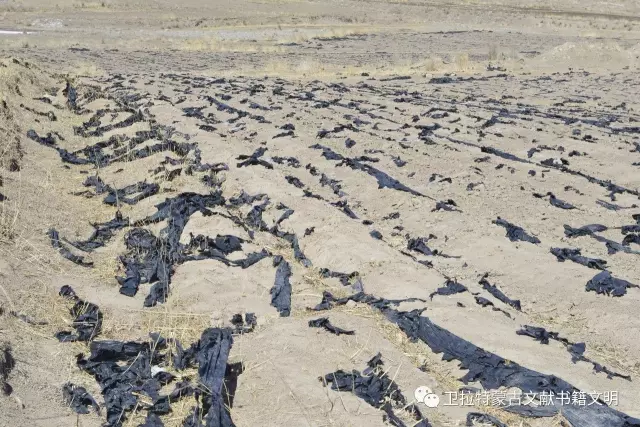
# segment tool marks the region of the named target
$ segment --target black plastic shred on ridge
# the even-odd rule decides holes
[[[533,193],[533,196],[537,198],[543,199],[548,196],[549,198],[549,203],[553,206],[562,209],[569,210],[576,209],[576,207],[569,203],[559,199],[558,199],[553,193],[549,192],[545,195],[537,193]]]
[[[570,260],[581,265],[594,269],[605,270],[607,266],[607,261],[600,259],[586,257],[582,255],[580,249],[566,248],[551,248],[550,251],[556,257],[559,262],[563,262],[566,260]]]
[[[583,355],[586,350],[586,345],[584,342],[576,343],[572,342],[565,338],[559,336],[558,332],[552,332],[540,327],[525,325],[520,328],[515,334],[528,336],[545,345],[549,344],[549,340],[553,340],[562,343],[571,356],[571,359],[574,364],[581,361],[591,364],[595,373],[602,372],[606,374],[608,379],[612,379],[616,377],[631,381],[631,376],[622,374],[613,371]]]
[[[565,236],[572,238],[572,237],[576,237],[592,235],[595,233],[604,231],[608,230],[608,227],[603,225],[597,224],[590,224],[578,228],[574,228],[568,225],[564,225],[564,230]]]
[[[332,390],[339,391],[351,392],[375,408],[384,409],[389,419],[394,421],[393,425],[400,426],[406,426],[394,413],[391,403],[395,406],[401,408],[406,407],[405,411],[412,416],[418,423],[413,425],[417,427],[430,427],[431,425],[422,414],[415,404],[407,405],[407,401],[397,384],[390,378],[386,374],[383,367],[382,355],[379,353],[367,362],[367,368],[362,372],[355,370],[349,371],[339,370],[319,378],[325,387],[330,385]]]
[[[291,310],[291,295],[292,289],[290,281],[290,278],[292,274],[290,264],[280,256],[275,256],[272,264],[277,267],[274,285],[271,289],[271,305],[277,309],[282,317],[289,317]]]
[[[535,244],[542,243],[537,237],[529,235],[524,229],[498,217],[496,220],[492,221],[493,224],[498,225],[504,227],[507,231],[507,237],[512,241],[523,241]]]
[[[323,150],[323,156],[328,160],[340,161],[339,166],[345,165],[354,170],[360,170],[372,176],[377,180],[379,189],[388,188],[409,193],[416,196],[429,197],[406,186],[382,171],[369,165],[355,159],[345,157],[335,152],[329,148],[318,144],[314,144],[308,148]]]
[[[250,155],[239,155],[236,160],[243,160],[237,164],[238,169],[239,168],[254,165],[259,165],[264,167],[268,169],[273,169],[273,165],[266,161],[261,158],[268,149],[264,147],[259,147],[255,152]]]
[[[83,184],[85,187],[94,186],[97,194],[109,193],[102,201],[106,204],[113,206],[122,203],[133,205],[144,199],[154,195],[158,193],[160,189],[159,185],[155,183],[138,182],[138,183],[126,186],[120,189],[115,189],[106,184],[97,176],[91,176],[86,179]],[[126,196],[135,195],[136,196],[130,197]]]
[[[63,245],[58,233],[55,229],[51,228],[47,233],[53,248],[57,249],[60,254],[65,258],[69,260],[78,265],[85,267],[93,267],[93,262],[85,261],[83,256],[76,255],[71,252],[68,248]]]
[[[628,288],[640,288],[640,286],[636,285],[624,280],[613,277],[610,272],[605,270],[599,273],[590,280],[588,282],[586,286],[586,292],[593,291],[599,294],[615,297],[620,297],[626,294]]]
[[[160,395],[161,388],[175,379],[174,375],[162,375],[167,371],[161,370],[153,376],[151,367],[167,366],[171,361],[168,356],[167,346],[168,342],[157,334],[150,334],[151,342],[92,341],[90,348],[90,354],[88,358],[81,354],[77,356],[77,364],[80,369],[95,377],[101,387],[107,411],[107,427],[121,427],[126,424],[128,412],[146,410],[148,415],[144,427],[163,426],[158,416],[171,413],[171,403],[185,397],[194,395],[199,400],[197,409],[191,412],[197,413],[198,424],[188,424],[189,416],[184,425],[201,425],[199,420],[203,419],[208,427],[230,427],[234,426],[227,408],[232,407],[238,377],[244,369],[241,363],[228,364],[227,361],[233,341],[231,329],[210,328],[203,331],[201,338],[184,351],[179,342],[173,340],[176,347],[173,362],[175,369],[182,370],[198,364],[199,384],[193,385],[186,379],[176,384],[174,391],[169,395]]]
[[[350,330],[346,330],[335,326],[331,323],[327,317],[321,317],[321,318],[310,320],[308,323],[310,327],[319,328],[323,328],[333,334],[338,335],[354,335],[355,331]]]
[[[79,298],[73,289],[70,286],[66,285],[59,290],[59,295],[64,297],[74,302],[73,306],[69,311],[74,318],[72,326],[76,331],[76,334],[66,331],[60,331],[54,335],[60,342],[69,342],[82,341],[86,342],[91,341],[101,332],[103,318],[103,314],[97,305],[85,301]]]
[[[366,303],[381,310],[390,321],[398,325],[403,332],[412,340],[421,340],[435,353],[442,353],[445,361],[458,360],[461,368],[468,371],[460,380],[464,383],[479,382],[485,390],[516,387],[525,392],[540,393],[544,392],[559,396],[563,393],[571,394],[579,390],[567,382],[553,375],[539,373],[480,348],[435,324],[427,317],[421,315],[423,310],[414,310],[410,312],[401,312],[391,308],[389,301],[366,294],[358,294],[338,301],[325,291],[322,301],[315,310],[331,309],[333,303],[345,303],[350,300]],[[623,427],[640,426],[640,419],[634,418],[603,404],[587,406],[574,403],[566,404],[554,397],[551,406],[537,408],[526,406],[509,406],[502,408],[513,413],[529,416],[554,416],[561,410],[564,417],[575,427]]]
[[[502,302],[514,308],[519,311],[521,311],[521,304],[520,300],[513,300],[509,298],[499,289],[494,285],[488,282],[488,272],[480,279],[479,283],[484,289],[497,299]]]
[[[180,242],[181,235],[191,215],[198,211],[206,215],[212,214],[209,208],[222,205],[226,202],[219,191],[206,195],[191,193],[182,193],[161,203],[156,206],[156,213],[133,224],[135,226],[145,225],[167,220],[167,226],[159,232],[162,237],[157,238],[147,230],[137,228],[130,230],[125,238],[125,242],[129,253],[121,257],[121,261],[125,267],[125,277],[117,278],[121,286],[120,292],[129,296],[135,295],[140,283],[154,283],[144,302],[145,307],[155,306],[156,304],[165,302],[169,291],[169,286],[174,269],[174,264],[183,261],[184,246]]]
[[[447,296],[468,291],[468,288],[454,280],[448,279],[443,286],[439,288],[428,296],[432,300],[435,295]]]

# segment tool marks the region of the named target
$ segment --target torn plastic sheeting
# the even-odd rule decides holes
[[[48,133],[46,137],[43,137],[39,136],[37,132],[33,130],[29,130],[26,135],[28,138],[42,145],[52,147],[56,145],[56,140],[52,133]]]
[[[210,214],[209,208],[222,205],[226,202],[219,191],[205,195],[190,193],[182,193],[161,203],[156,206],[157,212],[151,216],[135,222],[135,226],[144,225],[169,220],[167,226],[159,232],[163,237],[157,238],[146,230],[136,229],[129,232],[125,240],[130,253],[120,258],[126,269],[126,277],[117,279],[121,285],[120,292],[130,296],[135,295],[139,283],[156,283],[151,287],[150,292],[145,299],[144,306],[148,307],[165,302],[169,292],[169,285],[174,269],[174,264],[183,260],[183,253],[184,247],[180,242],[181,235],[190,217],[196,212],[200,212],[205,216]],[[141,280],[136,280],[139,273]]]
[[[533,193],[533,196],[537,198],[543,199],[548,196],[549,198],[549,203],[553,206],[562,209],[569,210],[576,209],[576,207],[569,203],[559,199],[558,199],[553,193],[549,192],[545,195],[537,193]]]
[[[266,194],[262,193],[254,195],[250,195],[243,190],[238,196],[230,198],[228,202],[231,206],[239,207],[243,205],[252,204],[257,201],[261,200],[267,196]]]
[[[408,405],[406,399],[397,384],[393,380],[389,378],[384,370],[380,352],[367,362],[367,368],[362,372],[355,370],[348,372],[343,370],[339,370],[319,378],[325,387],[330,385],[332,390],[351,392],[374,408],[381,409],[388,403],[392,403],[397,407],[405,409],[418,422],[417,426],[427,427],[431,426],[414,404]],[[399,420],[391,409],[392,419]]]
[[[323,150],[323,156],[328,160],[342,161],[337,166],[345,165],[354,170],[359,170],[365,172],[377,180],[379,189],[388,188],[410,193],[417,196],[428,197],[404,185],[384,172],[369,165],[354,159],[347,158],[335,152],[329,148],[318,144],[314,144],[308,148]]]
[[[330,292],[324,291],[321,303],[309,310],[316,311],[330,310],[334,305],[337,306],[346,305],[350,301],[366,304],[378,309],[383,310],[387,309],[392,306],[396,306],[404,302],[425,302],[427,301],[419,298],[411,298],[391,300],[382,298],[378,298],[363,292],[359,292],[350,296],[338,299],[333,296]]]
[[[109,341],[92,341],[90,348],[90,355],[87,360],[83,355],[77,355],[77,363],[79,368],[93,376],[101,387],[107,413],[107,427],[121,427],[127,419],[127,413],[137,409],[146,409],[153,412],[157,401],[160,405],[159,410],[165,405],[165,400],[158,394],[162,386],[151,374],[151,366],[162,362],[164,355],[159,353],[160,348],[151,349],[149,343]],[[144,396],[147,402],[153,403],[144,403],[140,398]]]
[[[74,302],[74,306],[70,309],[70,313],[74,318],[72,325],[76,332],[76,334],[66,331],[62,331],[55,334],[56,338],[62,342],[69,342],[82,341],[86,342],[91,341],[101,332],[103,318],[103,314],[97,305],[85,301],[79,298],[73,289],[70,286],[66,285],[60,289],[59,295],[64,297]]]
[[[628,209],[637,208],[638,206],[634,204],[634,205],[626,207],[611,203],[598,199],[595,203],[603,207],[608,210],[617,211]]]
[[[312,267],[312,263],[301,250],[297,236],[293,233],[284,232],[276,228],[276,229],[271,232],[278,237],[282,238],[288,242],[289,242],[294,252],[295,259],[299,261],[302,265],[308,268]]]
[[[494,155],[505,159],[514,161],[528,164],[532,164],[532,162],[521,158],[509,153],[500,150],[495,148],[486,146],[481,146],[481,152]]]
[[[479,296],[475,295],[474,298],[477,304],[482,306],[483,307],[492,307],[492,310],[501,312],[506,316],[510,318],[512,318],[512,316],[506,311],[497,307],[495,307],[494,303],[486,298]]]
[[[98,126],[94,129],[88,132],[88,127],[78,127],[74,128],[75,133],[84,137],[98,137],[103,135],[104,133],[109,132],[115,129],[119,129],[131,126],[136,123],[146,120],[142,112],[138,110],[136,111],[127,118],[121,121],[116,123],[103,126]]]
[[[624,246],[630,246],[631,243],[634,243],[640,245],[640,234],[629,234],[624,237],[622,244]]]
[[[432,209],[432,212],[435,212],[441,210],[452,212],[462,212],[457,208],[457,204],[451,199],[449,199],[445,201],[440,201],[436,203],[436,205],[434,209]]]
[[[77,89],[67,80],[65,88],[62,92],[63,96],[67,98],[66,104],[70,110],[78,110],[77,99]]]
[[[497,299],[502,302],[516,309],[516,310],[521,311],[521,304],[520,300],[513,300],[509,298],[499,289],[494,285],[490,284],[487,279],[488,275],[489,274],[485,274],[482,278],[479,283],[484,289]]]
[[[467,287],[459,283],[454,280],[447,279],[447,280],[444,286],[439,288],[428,296],[432,300],[435,295],[447,296],[468,291]]]
[[[559,262],[563,262],[566,260],[570,260],[581,265],[594,269],[603,270],[607,269],[607,261],[601,259],[589,258],[581,255],[581,249],[565,248],[551,248],[550,251],[556,257]]]
[[[319,271],[320,275],[324,278],[337,278],[343,286],[350,286],[356,292],[364,292],[364,287],[361,277],[357,271],[355,271],[349,274],[338,272],[333,271],[326,268],[320,268]]]
[[[382,240],[383,238],[383,237],[382,233],[377,230],[373,230],[369,232],[370,236],[378,240]]]
[[[255,313],[245,313],[244,320],[241,314],[234,314],[231,320],[231,324],[235,327],[234,332],[237,334],[241,334],[248,333],[253,331],[257,325],[257,319]]]
[[[490,425],[494,427],[509,427],[493,416],[486,414],[474,412],[467,413],[466,422],[466,426],[471,427],[478,425],[478,423],[484,425]]]
[[[198,370],[200,381],[205,387],[209,393],[207,396],[211,399],[202,399],[209,402],[209,407],[204,418],[207,427],[228,426],[233,426],[228,408],[224,404],[224,400],[222,394],[225,381],[225,374],[227,370],[227,362],[233,341],[232,335],[230,329],[210,328],[203,332],[199,342],[199,349],[196,359],[199,365]]]
[[[190,241],[188,245],[189,248],[197,247],[200,252],[205,251],[211,248],[215,248],[225,255],[228,255],[233,252],[242,250],[242,244],[247,242],[243,239],[232,235],[216,235],[215,239],[202,235],[194,236],[191,232],[190,237]]]
[[[349,218],[354,219],[359,219],[358,217],[349,206],[347,200],[341,200],[339,201],[330,203],[331,205],[336,207],[348,216]]]
[[[87,414],[90,412],[89,407],[93,408],[94,412],[100,413],[100,407],[93,397],[87,391],[84,387],[77,386],[71,383],[67,383],[62,387],[63,398],[69,407],[74,410],[78,414]]]
[[[63,245],[59,237],[59,233],[55,229],[51,228],[47,233],[50,239],[51,245],[65,258],[78,265],[85,267],[93,267],[93,262],[89,261],[85,261],[83,256],[76,255],[71,252],[68,248]]]
[[[239,168],[254,165],[259,165],[264,167],[268,169],[273,169],[273,165],[266,161],[261,158],[268,149],[264,147],[259,147],[253,154],[249,155],[240,155],[235,159],[242,161],[237,164],[238,169]]]
[[[7,381],[10,373],[15,367],[15,360],[12,353],[12,349],[11,345],[7,342],[0,341],[0,390],[4,396],[8,396],[12,394],[13,388]]]
[[[63,240],[76,248],[85,252],[91,252],[100,247],[104,247],[107,242],[114,236],[114,232],[129,226],[129,219],[123,217],[120,211],[117,211],[113,220],[103,223],[95,223],[91,224],[94,230],[90,237],[86,240],[73,242],[66,239]]]
[[[355,331],[350,330],[346,330],[335,326],[330,322],[328,318],[323,317],[318,319],[310,320],[308,323],[310,327],[319,328],[323,328],[333,334],[338,335],[354,335]]]
[[[291,310],[291,295],[292,289],[290,281],[290,278],[292,274],[290,266],[281,256],[275,256],[273,263],[277,267],[274,285],[271,289],[271,305],[275,307],[279,312],[281,317],[289,317]]]
[[[380,309],[390,321],[397,324],[411,340],[420,340],[430,347],[434,353],[442,353],[445,361],[459,360],[461,368],[469,371],[460,380],[464,383],[479,382],[485,390],[514,387],[531,393],[553,392],[554,397],[563,392],[569,395],[578,390],[567,382],[555,376],[535,372],[512,361],[508,361],[473,344],[432,323],[427,317],[421,316],[422,310],[416,310],[409,312],[400,312],[391,308],[389,304],[376,304],[380,299],[367,294],[358,296],[358,300]],[[633,425],[640,425],[640,419],[633,418],[608,406],[579,406],[575,404],[564,405],[555,398],[552,402],[553,406],[545,407],[548,411],[543,415],[538,412],[535,416],[555,416],[561,407],[563,415],[576,427],[625,427]],[[524,415],[533,414],[532,408],[527,406],[502,408],[511,412]],[[324,292],[322,303],[315,309],[330,309],[332,301],[336,301],[331,294]],[[354,297],[343,299],[348,301]]]
[[[296,188],[300,188],[300,189],[305,187],[305,185],[301,180],[296,177],[289,175],[285,177],[285,178],[288,183],[296,187]]]
[[[591,224],[583,226],[578,228],[574,228],[570,226],[565,224],[564,229],[565,236],[572,238],[575,237],[585,236],[592,235],[596,233],[608,230],[608,227],[600,224]]]
[[[417,252],[427,256],[439,256],[445,258],[461,258],[458,256],[453,256],[444,254],[436,249],[432,250],[427,246],[427,242],[432,238],[435,238],[435,236],[431,235],[429,237],[411,238],[408,241],[407,245],[407,249]]]
[[[592,291],[597,292],[595,293],[615,297],[620,297],[626,294],[628,288],[639,288],[640,286],[636,285],[624,280],[613,277],[610,272],[605,270],[599,273],[587,282],[586,289],[587,292]]]
[[[635,233],[640,232],[640,224],[636,224],[632,225],[625,225],[619,228],[624,235],[631,233]]]
[[[341,181],[329,178],[326,174],[322,173],[319,181],[322,186],[329,186],[335,194],[339,196],[339,197],[343,197],[345,194],[342,190],[341,184],[340,183]]]
[[[609,254],[615,254],[619,252],[623,252],[629,254],[640,255],[640,252],[632,250],[630,247],[604,237],[593,234],[592,233],[591,237],[599,242],[604,243],[607,248]]]
[[[270,158],[274,163],[281,164],[285,164],[290,167],[297,168],[301,167],[300,161],[297,158],[293,157],[286,157],[274,156]]]
[[[609,380],[616,377],[631,381],[631,376],[622,374],[612,371],[608,368],[584,356],[586,350],[586,346],[585,342],[577,343],[572,342],[565,338],[559,336],[558,332],[552,332],[540,327],[536,327],[525,325],[520,328],[515,334],[528,336],[543,344],[548,345],[550,339],[562,343],[571,356],[571,359],[574,364],[579,361],[583,361],[591,364],[595,373],[604,372]]]
[[[493,224],[504,227],[507,231],[506,237],[513,242],[518,241],[523,241],[535,244],[542,243],[537,237],[529,235],[524,229],[498,217],[495,221],[492,221]]]

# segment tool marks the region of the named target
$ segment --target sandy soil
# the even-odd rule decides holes
[[[398,310],[424,309],[430,321],[483,349],[529,369],[561,378],[581,391],[619,394],[612,408],[639,418],[640,345],[632,338],[640,332],[640,289],[629,287],[621,298],[586,291],[586,284],[600,271],[551,255],[550,248],[580,248],[583,256],[604,260],[612,276],[640,285],[638,242],[610,250],[605,239],[619,245],[627,235],[619,227],[636,224],[640,186],[639,74],[640,32],[638,10],[633,4],[565,1],[543,8],[536,2],[372,2],[237,1],[231,9],[222,2],[189,2],[179,9],[169,2],[47,3],[0,3],[3,30],[28,30],[34,34],[0,34],[0,95],[0,138],[3,142],[0,175],[0,342],[9,343],[15,364],[6,380],[14,389],[10,396],[0,395],[0,426],[99,426],[106,414],[77,415],[62,398],[62,387],[67,381],[84,387],[102,404],[101,391],[94,378],[76,367],[76,354],[89,352],[87,343],[58,343],[53,334],[71,328],[70,302],[57,295],[62,285],[71,285],[82,299],[98,305],[105,316],[99,340],[145,340],[151,331],[190,345],[209,327],[228,327],[234,313],[255,313],[259,323],[254,331],[235,336],[228,362],[244,363],[230,415],[236,425],[386,426],[382,411],[351,393],[326,388],[318,378],[337,370],[360,370],[380,351],[385,370],[411,403],[416,387],[428,386],[442,398],[464,386],[460,379],[468,372],[456,361],[446,362],[424,342],[414,342],[376,308],[353,302],[322,312],[311,311],[326,290],[342,298],[355,290],[321,274],[321,268],[348,274],[357,272],[366,294],[385,299],[423,299],[399,304]],[[151,286],[143,283],[134,298],[122,295],[115,277],[124,275],[125,236],[131,227],[118,230],[105,246],[81,255],[94,263],[92,269],[73,264],[52,248],[46,233],[52,227],[70,242],[87,239],[95,224],[110,221],[118,210],[133,221],[152,215],[160,202],[186,192],[205,194],[219,189],[227,200],[242,193],[269,195],[263,219],[271,227],[287,208],[294,211],[278,228],[296,235],[310,266],[299,262],[288,242],[265,229],[250,232],[245,223],[228,219],[229,212],[244,219],[252,206],[214,208],[219,215],[192,214],[179,239],[186,246],[191,235],[233,235],[246,240],[235,260],[262,249],[283,257],[292,267],[291,315],[282,317],[269,295],[277,272],[270,257],[242,270],[212,259],[176,264],[167,301],[154,307],[142,306]],[[100,165],[63,163],[58,149],[74,152],[117,136],[122,142],[160,127],[177,144],[196,144],[186,153],[160,151],[147,157]],[[418,405],[432,426],[466,425],[467,412],[487,412],[509,426],[579,426],[562,417],[525,417],[491,406],[441,405],[436,409]],[[142,181],[159,184],[159,193],[133,204],[110,206],[83,181],[94,174],[115,189]],[[547,345],[517,333],[525,325],[547,328],[573,343],[585,342],[587,358],[629,379],[594,371],[594,363],[573,360],[563,344],[553,340]],[[197,147],[203,164],[228,164],[226,171],[179,173],[169,181],[167,158],[192,161]],[[177,401],[162,419],[166,426],[181,426],[195,399]],[[497,217],[521,227],[541,242],[510,241]],[[144,119],[87,137],[73,128],[116,125],[139,111]],[[592,236],[567,238],[564,226],[578,227],[601,223],[609,228]],[[521,301],[521,311],[499,300],[479,283],[485,274],[507,297]],[[337,336],[307,324],[321,316],[356,334]],[[238,157],[262,148],[267,165],[239,166]],[[382,171],[412,191],[383,188],[370,170]],[[466,292],[432,296],[450,278],[466,286]],[[426,244],[438,254],[427,256],[411,248],[410,239],[430,236]],[[68,80],[78,91],[78,110],[70,109],[63,91]],[[26,137],[29,130],[55,138],[54,148]],[[141,425],[145,412],[130,414],[122,426]],[[574,209],[561,209],[550,202],[548,192]],[[145,226],[158,237],[167,222]],[[359,163],[360,171],[326,150]],[[592,419],[590,426],[625,426]],[[149,147],[161,140],[152,138],[131,149]],[[402,409],[397,409],[407,426],[415,424]],[[478,296],[494,304],[483,307]]]

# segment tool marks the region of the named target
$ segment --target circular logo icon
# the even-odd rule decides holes
[[[414,394],[415,400],[420,403],[424,403],[424,400],[427,395],[432,394],[432,390],[429,387],[425,386],[420,386],[415,390]]]
[[[424,403],[427,407],[431,408],[435,408],[439,405],[440,399],[438,395],[432,393],[427,395],[426,395],[424,399]]]

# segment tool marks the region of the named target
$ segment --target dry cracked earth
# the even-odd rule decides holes
[[[328,81],[302,81],[270,77],[200,77],[185,73],[125,73],[68,81],[22,60],[4,60],[2,69],[20,76],[8,85],[11,101],[2,105],[3,124],[15,122],[18,148],[3,176],[2,203],[21,200],[33,244],[21,248],[27,255],[18,260],[4,257],[0,336],[5,342],[1,425],[68,426],[392,425],[397,426],[591,426],[626,427],[640,425],[638,363],[640,252],[638,74],[632,70],[596,74],[579,70],[535,75],[496,70],[474,75],[373,77],[361,75]],[[416,401],[414,390],[425,385],[441,400],[436,409]]]

